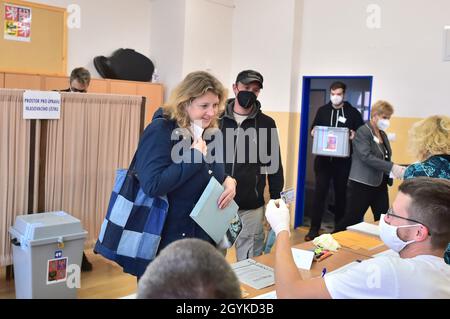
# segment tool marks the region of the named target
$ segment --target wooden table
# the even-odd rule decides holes
[[[299,270],[301,277],[305,280],[321,276],[323,268],[326,268],[327,272],[333,271],[352,262],[359,260],[365,260],[371,258],[365,251],[360,251],[358,254],[350,249],[341,249],[337,252],[320,262],[313,262],[310,270]],[[262,289],[258,290],[244,284],[241,284],[242,288],[249,294],[245,298],[247,299],[255,297],[269,292],[275,290],[275,285]],[[275,252],[253,258],[256,261],[270,267],[274,268],[275,264]],[[312,250],[314,246],[311,241],[293,246],[293,248],[297,248],[305,250]]]
[[[388,250],[388,247],[384,245],[383,246],[376,248],[372,250],[360,249],[354,250],[356,249],[351,249],[346,247],[342,247],[341,250],[349,251],[350,252],[366,257],[372,257],[377,254],[385,251]]]
[[[342,249],[346,250],[359,254],[363,256],[372,257],[377,254],[382,252],[388,250],[388,247],[385,245],[380,246],[382,247],[378,247],[371,250],[363,249],[351,249],[347,247],[342,247]],[[375,222],[372,222],[372,224],[377,225],[379,225],[379,221]],[[346,232],[350,231],[348,230],[344,231]],[[366,236],[372,236],[367,234]]]

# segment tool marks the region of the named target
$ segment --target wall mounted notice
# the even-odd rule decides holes
[[[31,30],[32,12],[31,8],[21,6],[12,4],[8,4],[4,3],[4,16],[5,20],[4,25],[4,39],[9,40],[25,42],[31,42]]]
[[[61,96],[59,92],[41,91],[25,91],[23,97],[23,119],[60,119],[61,100]]]

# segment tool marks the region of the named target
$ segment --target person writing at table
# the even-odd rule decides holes
[[[303,281],[293,259],[290,242],[290,218],[288,208],[282,200],[270,201],[266,210],[266,217],[276,235],[275,268],[275,285],[277,298],[322,298],[345,299],[382,298],[412,298],[416,299],[437,298],[450,299],[450,269],[442,257],[450,237],[450,206],[447,201],[450,196],[450,181],[442,179],[432,179],[425,176],[405,181],[400,185],[398,194],[391,209],[380,220],[380,236],[386,246],[399,253],[399,257],[387,255],[365,260],[339,272],[330,272],[321,277]]]

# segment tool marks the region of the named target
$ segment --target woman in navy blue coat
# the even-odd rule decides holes
[[[213,240],[196,223],[189,215],[209,182],[213,175],[224,187],[224,191],[217,204],[219,208],[225,208],[234,198],[236,191],[236,182],[233,178],[225,176],[223,159],[218,154],[214,154],[214,144],[204,138],[207,132],[211,133],[221,132],[216,129],[218,116],[223,109],[225,98],[225,91],[223,85],[213,76],[206,72],[199,71],[188,74],[184,80],[175,88],[166,104],[155,112],[152,122],[147,126],[139,143],[136,158],[136,169],[138,178],[143,191],[151,197],[167,195],[169,206],[168,214],[163,230],[159,247],[159,251],[175,240],[186,238],[199,238],[214,244]],[[215,155],[219,157],[211,162]]]

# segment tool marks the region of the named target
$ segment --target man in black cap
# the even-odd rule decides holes
[[[283,169],[281,160],[278,135],[275,121],[270,117],[262,113],[260,103],[257,99],[260,91],[263,87],[263,77],[259,72],[252,70],[246,70],[239,73],[232,89],[236,97],[228,100],[225,111],[221,118],[220,126],[223,134],[224,142],[225,168],[226,174],[237,180],[237,186],[235,200],[239,207],[239,214],[243,224],[243,228],[235,243],[237,261],[242,260],[255,256],[261,255],[264,247],[264,231],[263,227],[264,213],[264,190],[268,179],[270,195],[271,199],[279,199],[284,184]]]

